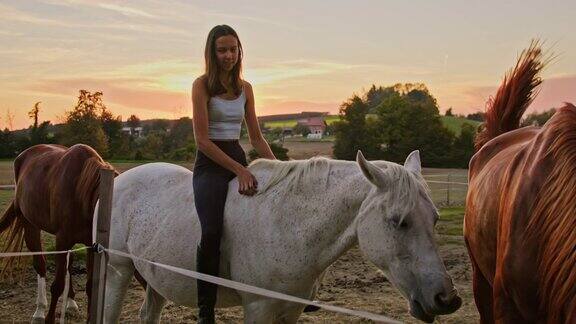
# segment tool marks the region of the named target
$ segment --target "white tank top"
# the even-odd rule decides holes
[[[228,100],[215,96],[211,97],[208,103],[209,126],[208,133],[210,139],[215,140],[238,140],[240,137],[241,125],[244,118],[246,98],[243,89],[241,93],[236,99]]]

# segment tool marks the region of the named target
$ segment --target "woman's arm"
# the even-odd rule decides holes
[[[251,86],[249,82],[244,81],[244,90],[246,95],[245,118],[251,145],[252,145],[259,155],[261,157],[267,159],[276,159],[268,144],[262,135],[257,118],[255,111],[255,103],[253,91]]]

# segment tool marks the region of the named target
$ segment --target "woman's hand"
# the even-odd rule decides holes
[[[257,193],[257,189],[258,183],[255,177],[247,168],[243,168],[240,172],[237,173],[237,176],[239,184],[239,193],[244,195],[251,196]]]

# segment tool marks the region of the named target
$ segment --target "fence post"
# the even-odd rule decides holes
[[[448,173],[447,180],[447,188],[446,193],[447,191],[447,206],[450,206],[450,189],[451,175],[452,174]]]
[[[113,191],[114,171],[106,169],[100,169],[99,202],[96,236],[95,243],[102,245],[104,248],[108,248],[109,241],[110,221]],[[89,314],[91,324],[99,324],[103,322],[104,299],[107,261],[107,257],[105,253],[93,253],[94,257],[92,282],[91,303]]]

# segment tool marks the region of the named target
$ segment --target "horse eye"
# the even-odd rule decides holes
[[[404,219],[400,216],[396,216],[398,217],[393,217],[392,220],[393,223],[396,228],[405,229],[408,227],[408,223],[406,219]]]

